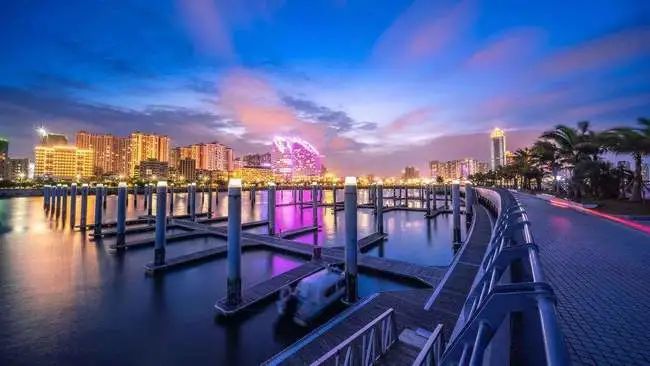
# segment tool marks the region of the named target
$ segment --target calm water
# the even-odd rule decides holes
[[[242,316],[225,321],[215,318],[214,302],[225,295],[226,259],[217,259],[181,269],[153,278],[145,276],[143,266],[154,258],[151,247],[135,249],[118,256],[107,252],[108,243],[96,243],[69,229],[69,223],[56,215],[47,216],[42,207],[42,197],[0,200],[0,364],[140,364],[173,364],[182,363],[247,365],[262,362],[310,331],[278,320],[274,304],[270,302],[260,304]],[[243,253],[243,286],[249,286],[300,265],[303,261],[294,257],[262,250]],[[300,210],[293,206],[278,207],[278,228],[288,230],[311,225],[311,209]],[[411,284],[393,281],[385,278],[360,274],[360,296],[380,291],[410,288]],[[203,238],[168,244],[167,258],[223,244],[216,238]],[[336,243],[342,220],[334,220],[331,209],[320,209],[319,214],[324,237]],[[243,222],[266,218],[265,197],[259,192],[255,206],[244,196]],[[359,237],[372,233],[372,212],[365,210],[359,216]],[[132,218],[145,213],[141,196],[136,210],[130,196],[128,217]],[[110,196],[104,216],[107,221],[114,221],[115,198]],[[185,194],[175,194],[175,212],[185,213]],[[223,192],[215,209],[217,215],[227,215],[227,203]],[[344,308],[340,305],[323,316],[318,323],[324,322]],[[387,227],[392,239],[401,226],[392,227],[387,213]],[[88,223],[92,222],[94,199],[91,195],[88,206]],[[142,233],[128,236],[127,241],[152,235]],[[423,213],[413,213],[414,224]],[[282,198],[288,201],[292,195],[285,191]],[[415,228],[407,236],[418,236]],[[327,193],[324,200],[332,199]]]

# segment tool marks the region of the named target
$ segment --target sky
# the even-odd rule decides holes
[[[217,141],[233,146],[237,155],[268,151],[274,135],[297,135],[314,144],[324,156],[325,165],[335,173],[396,175],[408,164],[424,170],[427,161],[472,157],[486,161],[489,155],[488,132],[495,127],[506,129],[508,150],[529,145],[543,130],[588,119],[596,129],[635,124],[637,117],[650,116],[650,1],[526,1],[514,0],[470,1],[373,1],[133,0],[114,1],[70,0],[65,1],[3,1],[0,6],[0,134],[10,138],[10,156],[29,157],[37,140],[35,129],[43,124],[50,131],[64,133],[72,140],[77,130],[124,135],[136,130],[170,135],[174,146]]]

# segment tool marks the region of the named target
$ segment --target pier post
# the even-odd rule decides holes
[[[97,184],[95,188],[95,202],[94,225],[94,236],[101,236],[102,228],[102,218],[103,184]]]
[[[166,205],[167,183],[166,181],[157,181],[157,205],[155,227],[155,235],[154,258],[154,265],[161,265],[165,263],[166,230],[167,223],[166,212]]]
[[[133,187],[133,207],[136,208],[137,208],[137,204],[138,190],[138,186],[136,182]]]
[[[116,230],[117,234],[116,239],[116,247],[119,249],[124,246],[125,242],[126,215],[126,205],[127,187],[126,182],[119,182],[117,190],[117,223]]]
[[[188,183],[187,186],[186,205],[186,214],[190,215],[191,205],[191,183]]]
[[[88,184],[84,183],[81,188],[81,202],[80,223],[80,227],[81,231],[86,231],[87,227],[87,205],[88,191],[89,189]]]
[[[332,198],[334,210],[333,208],[333,213],[336,217],[337,199],[337,188],[335,183],[332,188]]]
[[[215,189],[215,203],[218,207],[219,201],[219,186],[217,182]]]
[[[431,217],[432,216],[431,203],[431,185],[429,184],[428,183],[425,187],[425,198],[426,210],[427,214],[426,215],[427,217]]]
[[[152,216],[153,204],[153,198],[154,184],[150,182],[148,194],[148,199],[147,199],[149,204],[147,210],[148,208],[148,216]],[[167,206],[163,206],[163,211],[164,209]],[[165,187],[166,189],[166,184]]]
[[[384,235],[383,204],[383,181],[378,181],[376,187],[376,204],[375,204],[377,212],[376,219],[377,232]]]
[[[144,209],[147,209],[148,205],[148,201],[149,195],[148,193],[150,189],[149,185],[146,183],[145,182],[143,189],[143,195]]]
[[[449,208],[449,191],[446,184],[443,184],[442,187],[445,193],[445,210],[448,210]]]
[[[458,182],[454,182],[451,187],[452,199],[453,228],[453,240],[454,244],[459,244],[461,240],[460,229],[460,190]]]
[[[471,184],[470,183],[466,183],[465,188],[465,209],[466,217],[470,219],[473,215],[473,205],[475,202],[475,193],[473,188]],[[471,220],[467,220],[467,224],[471,222]]]
[[[103,187],[102,198],[102,206],[104,210],[107,208],[107,201],[108,193],[108,189],[107,187]]]
[[[48,185],[44,185],[43,188],[43,208],[45,209],[49,208],[49,202],[50,186]]]
[[[61,184],[57,184],[56,191],[56,201],[55,206],[56,214],[58,217],[61,207],[61,202],[62,190],[62,186]]]
[[[353,303],[357,301],[357,255],[358,251],[357,234],[357,184],[356,177],[345,177],[345,198],[344,202],[345,222],[346,229],[345,240],[346,245],[345,250],[345,269],[346,291],[346,302]]]
[[[169,194],[170,199],[169,208],[169,216],[172,217],[174,216],[174,187],[173,182],[171,185],[170,183]]]
[[[56,186],[51,186],[50,189],[50,201],[48,205],[48,207],[50,210],[54,210],[55,209],[56,193]]]
[[[208,186],[207,198],[208,200],[208,209],[207,207],[208,214],[208,218],[211,218],[212,216],[213,206],[212,199],[213,201],[212,194],[212,187],[210,183]]]
[[[77,189],[77,183],[72,183],[70,189],[70,224],[71,228],[74,228],[76,220],[76,211]]]
[[[250,196],[251,206],[254,206],[256,202],[256,189],[255,185],[252,185],[250,191]]]
[[[241,303],[241,195],[242,185],[240,179],[230,179],[228,187],[228,220],[227,243],[228,272],[227,283],[227,303],[233,305]]]
[[[276,186],[274,182],[268,182],[268,199],[267,206],[268,212],[267,216],[268,224],[268,229],[269,235],[275,235],[275,221],[276,199]]]
[[[196,184],[194,181],[192,184],[191,182],[190,193],[190,217],[192,221],[196,221]]]
[[[313,222],[313,226],[316,227],[318,226],[318,197],[317,199],[318,191],[318,186],[316,182],[312,182],[312,193],[311,191],[312,199],[312,210]]]
[[[67,185],[62,185],[62,211],[64,216],[67,211],[68,189]]]
[[[409,189],[408,185],[405,185],[405,207],[408,207],[409,197]]]

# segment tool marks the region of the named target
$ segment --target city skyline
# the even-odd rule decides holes
[[[45,122],[50,129],[71,135],[79,129],[119,135],[137,129],[173,136],[179,145],[217,140],[241,152],[268,152],[273,135],[296,135],[314,144],[339,174],[369,172],[397,174],[407,162],[425,171],[428,159],[452,160],[469,156],[484,161],[490,156],[483,135],[497,126],[507,131],[510,151],[530,144],[543,130],[555,124],[589,120],[599,129],[630,123],[649,110],[650,49],[647,2],[635,1],[563,4],[506,2],[492,5],[478,1],[443,2],[394,1],[370,8],[364,3],[333,1],[314,4],[206,1],[165,2],[150,6],[128,1],[117,9],[108,4],[81,1],[64,8],[56,5],[2,4],[5,58],[0,69],[1,133],[12,140],[10,155],[27,157],[34,138],[31,129]],[[141,33],[141,24],[151,31]]]

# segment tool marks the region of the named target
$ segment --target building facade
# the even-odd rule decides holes
[[[30,160],[26,158],[20,159],[8,159],[6,164],[5,175],[5,179],[12,181],[16,181],[29,178],[30,174],[29,173]]]
[[[85,131],[80,131],[76,133],[75,143],[78,148],[86,149],[90,149],[94,151],[94,175],[99,176],[109,174],[126,176],[128,173],[128,167],[130,144],[129,138],[115,136],[110,134],[92,134]]]
[[[143,180],[150,180],[167,179],[169,174],[169,167],[168,162],[162,162],[155,160],[148,160],[144,161],[141,161],[138,168],[139,178]]]
[[[323,171],[320,153],[310,144],[304,140],[296,137],[274,137],[271,154],[273,171],[275,175],[285,180],[290,181],[310,180],[320,176]]]
[[[271,167],[271,153],[266,153],[264,154],[250,154],[244,155],[242,159],[243,161],[243,165],[247,167]]]
[[[150,134],[137,131],[129,135],[129,147],[128,168],[129,176],[135,176],[140,162],[148,160],[156,160],[162,162],[169,162],[170,146],[170,138],[164,135]]]
[[[0,137],[0,180],[4,180],[9,179],[8,175],[9,166],[8,168],[9,157],[8,153],[9,143],[8,139]]]
[[[405,180],[418,179],[419,177],[419,170],[417,169],[413,166],[406,166],[402,173],[402,178]]]
[[[94,155],[93,150],[87,149],[81,149],[74,146],[57,145],[53,146],[44,146],[40,145],[35,147],[34,151],[35,155],[35,176],[40,177],[47,177],[57,179],[80,179],[92,177],[94,168]]]
[[[43,146],[53,147],[54,146],[64,146],[68,145],[68,140],[66,136],[62,134],[50,133],[44,132],[41,136],[41,140],[40,145]]]
[[[487,168],[488,164],[471,158],[464,158],[466,159],[455,160],[443,162],[439,161],[430,161],[430,177],[435,180],[439,177],[446,182],[454,180],[466,180],[469,176],[480,172],[483,173],[487,172]]]
[[[178,172],[180,180],[191,182],[196,180],[196,160],[189,158],[183,158],[179,161]]]
[[[490,158],[491,169],[494,170],[500,166],[506,165],[506,140],[504,131],[496,127],[490,134],[491,160]]]

